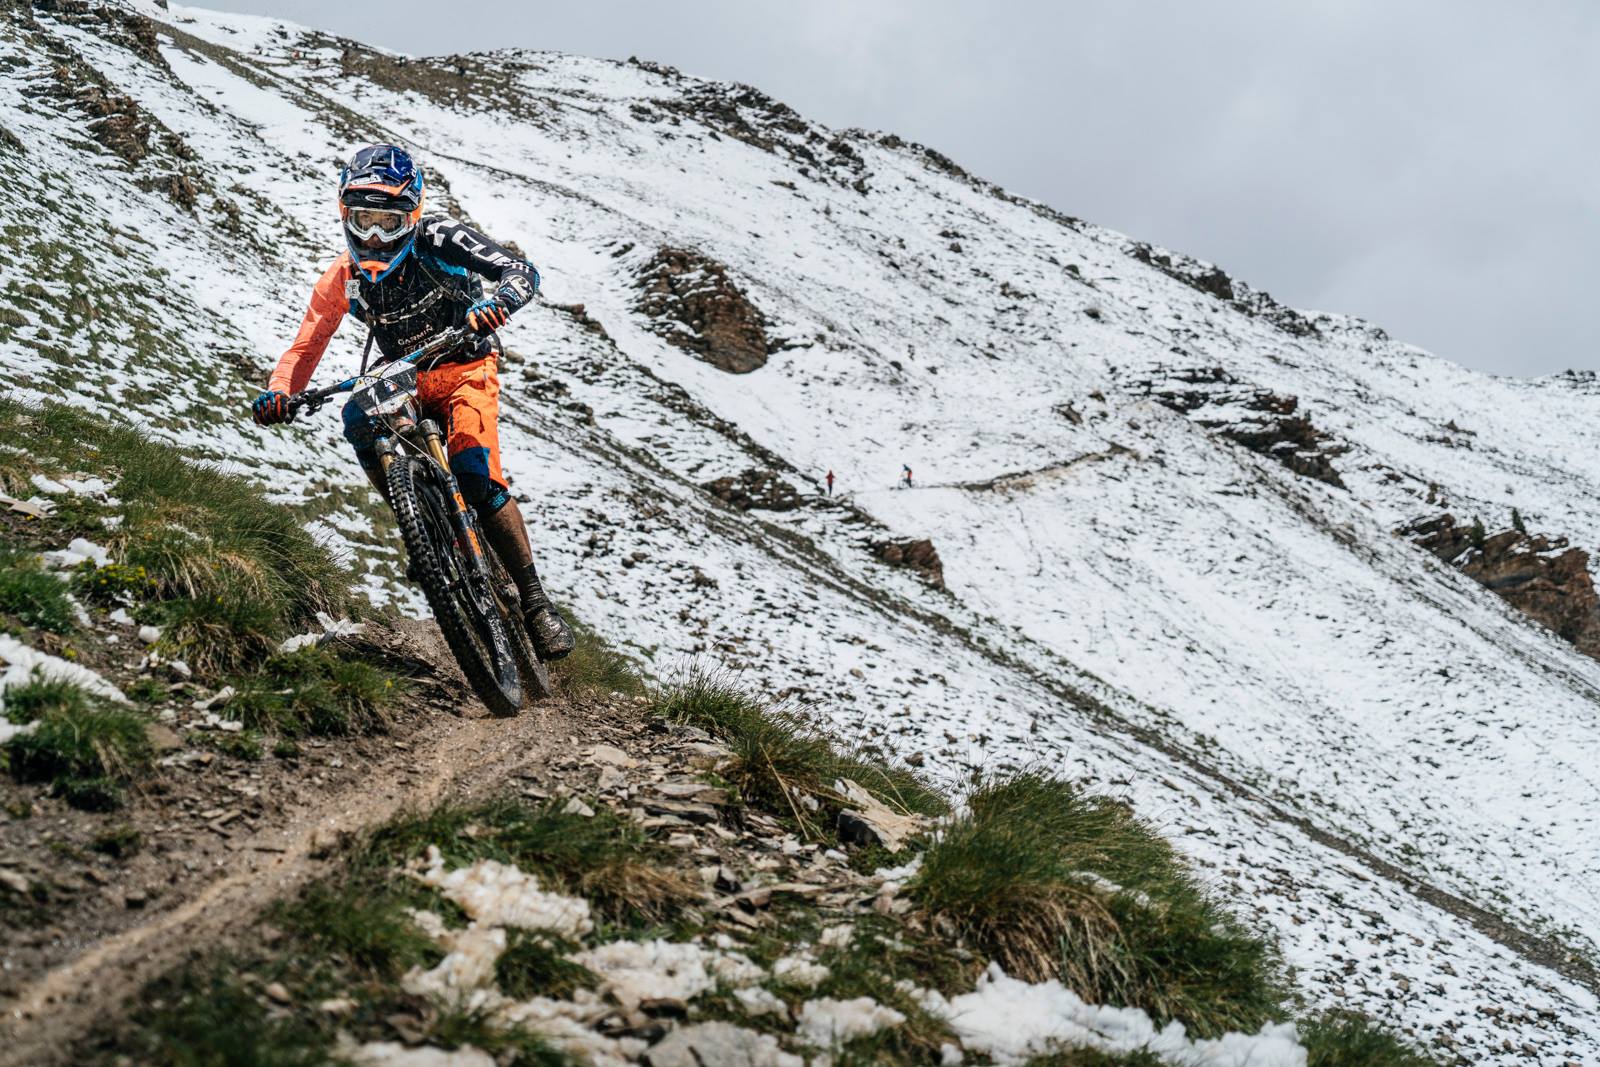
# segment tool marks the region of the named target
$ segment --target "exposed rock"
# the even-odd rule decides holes
[[[548,303],[547,307],[567,315],[583,328],[603,338],[609,339],[609,335],[601,322],[587,313],[585,304],[580,303],[568,304]]]
[[[840,778],[835,782],[834,789],[853,808],[840,811],[839,832],[844,840],[862,844],[882,844],[890,853],[898,852],[909,840],[926,831],[930,824],[926,817],[890,808],[865,788],[852,780]]]
[[[702,488],[739,510],[790,511],[800,506],[801,499],[796,490],[773,471],[749,469],[736,476],[728,476],[703,483]]]
[[[1126,250],[1135,259],[1158,270],[1172,278],[1231,306],[1242,313],[1264,319],[1285,332],[1297,336],[1314,336],[1319,332],[1315,323],[1300,312],[1280,304],[1264,291],[1255,290],[1241,282],[1237,282],[1215,265],[1166,251],[1158,251],[1146,243],[1135,241]]]
[[[1135,383],[1134,389],[1169,409],[1182,413],[1198,424],[1238,443],[1252,451],[1276,460],[1296,473],[1344,489],[1345,485],[1330,459],[1348,449],[1318,429],[1299,407],[1298,398],[1270,392],[1239,381],[1221,367],[1192,367],[1175,369],[1161,368],[1152,378]]]
[[[647,122],[666,121],[675,125],[688,118],[714,132],[795,162],[800,175],[818,180],[828,180],[865,192],[866,163],[847,137],[806,121],[791,108],[748,85],[729,83],[692,83],[680,96],[659,98],[633,108],[634,117]]]
[[[1395,531],[1458,569],[1593,658],[1600,659],[1600,597],[1596,593],[1586,550],[1571,546],[1565,538],[1551,538],[1508,528],[1489,535],[1479,522],[1460,526],[1449,513],[1415,521]]]
[[[106,40],[126,48],[147,61],[165,70],[171,70],[160,52],[155,23],[146,16],[108,4],[91,5],[83,0],[32,0],[31,6],[35,12],[46,13],[57,21],[81,26]]]
[[[663,247],[640,270],[636,278],[642,293],[635,307],[654,321],[649,328],[677,346],[728,373],[747,373],[762,367],[775,346],[768,341],[765,317],[728,275],[727,267],[697,251]]]
[[[871,544],[872,551],[880,560],[892,566],[909,568],[915,571],[936,588],[944,588],[942,562],[930,539],[879,540]]]

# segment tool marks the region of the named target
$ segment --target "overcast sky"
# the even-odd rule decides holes
[[[274,15],[419,55],[518,46],[665,62],[693,75],[750,82],[826,125],[878,128],[936,147],[975,173],[1079,217],[1206,259],[1295,306],[1353,313],[1457,362],[1500,373],[1542,374],[1570,367],[1600,369],[1600,333],[1595,320],[1595,249],[1600,243],[1600,3],[1541,0],[1522,4],[1473,0],[992,0],[679,0],[669,3],[569,0],[565,3],[393,0],[383,4],[330,4],[323,0],[208,0],[202,5]]]

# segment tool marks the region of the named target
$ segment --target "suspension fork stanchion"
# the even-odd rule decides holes
[[[479,574],[488,574],[487,560],[473,521],[471,510],[464,500],[449,464],[441,430],[433,419],[423,419],[418,426],[425,440],[429,454],[439,465],[446,479],[455,508],[452,518],[459,539],[468,552]]]
[[[381,469],[387,474],[397,455],[397,451],[391,438],[385,436],[377,439],[374,443],[374,448],[377,453]]]

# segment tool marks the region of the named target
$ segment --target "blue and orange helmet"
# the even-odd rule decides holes
[[[414,245],[417,225],[421,218],[424,195],[424,174],[404,149],[380,143],[357,150],[341,173],[339,187],[340,213],[351,258],[368,280],[376,282],[398,267]]]

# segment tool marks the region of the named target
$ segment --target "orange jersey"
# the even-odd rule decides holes
[[[268,390],[295,393],[305,390],[333,335],[348,311],[349,299],[346,295],[345,282],[352,277],[349,253],[341,253],[319,279],[314,287],[308,308],[294,340],[280,359],[269,381]]]

